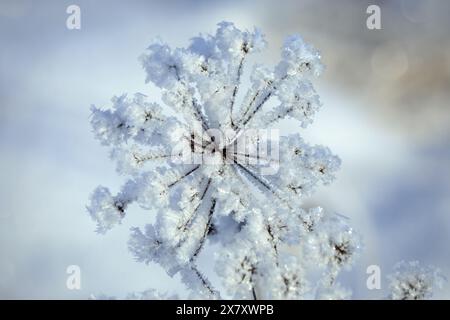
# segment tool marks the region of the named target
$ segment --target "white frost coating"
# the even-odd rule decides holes
[[[319,76],[323,70],[323,66],[320,62],[321,57],[319,52],[309,44],[305,43],[301,37],[297,35],[293,35],[286,39],[282,51],[282,59],[275,70],[280,77],[287,75],[311,75]]]
[[[104,233],[117,224],[119,225],[124,216],[126,208],[130,202],[134,201],[136,193],[136,185],[134,181],[130,181],[125,184],[120,193],[116,196],[112,196],[109,190],[102,186],[97,187],[91,196],[90,204],[87,208],[92,219],[97,222],[97,232]]]
[[[445,280],[439,269],[429,266],[425,267],[420,265],[418,261],[413,261],[409,262],[401,261],[395,265],[393,274],[388,276],[390,292],[391,292],[389,298],[395,300],[423,300],[432,298],[433,292],[436,288],[441,288]]]
[[[203,35],[193,38],[189,47],[173,49],[160,40],[154,41],[141,59],[148,81],[161,89],[164,103],[174,111],[175,116],[166,116],[163,107],[151,102],[144,94],[124,95],[114,98],[112,108],[104,110],[94,107],[91,123],[95,134],[102,144],[109,147],[119,173],[129,176],[129,180],[116,197],[107,188],[99,187],[92,195],[88,210],[91,216],[97,223],[99,232],[104,233],[123,219],[128,206],[134,201],[143,208],[157,210],[156,222],[142,230],[133,227],[128,246],[138,261],[159,263],[172,276],[178,273],[191,292],[190,298],[213,298],[228,297],[254,299],[347,298],[350,293],[334,281],[342,269],[350,266],[359,247],[359,238],[340,216],[326,212],[320,208],[303,209],[303,200],[314,192],[316,187],[332,182],[341,162],[327,147],[309,145],[297,134],[279,138],[279,171],[270,175],[263,175],[259,163],[249,163],[247,159],[256,159],[260,142],[250,129],[265,129],[288,117],[295,119],[303,127],[311,123],[321,104],[311,82],[323,69],[318,52],[297,36],[288,37],[283,47],[281,60],[275,67],[257,66],[252,69],[248,88],[242,87],[247,56],[263,49],[267,45],[260,30],[242,31],[229,22],[221,22],[215,35]],[[218,245],[216,271],[223,280],[224,292],[219,293],[199,268],[198,257],[211,240]],[[205,161],[186,163],[176,158],[186,154]],[[227,132],[225,139],[220,139],[211,134],[211,128]],[[235,147],[244,139],[250,141],[249,148],[243,151]],[[152,290],[134,297],[154,296]],[[319,281],[313,277],[318,271],[321,275]],[[268,163],[273,160],[268,153]]]

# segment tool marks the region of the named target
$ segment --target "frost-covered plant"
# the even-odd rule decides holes
[[[172,109],[171,113],[142,94],[124,95],[112,99],[112,108],[104,110],[92,106],[92,126],[95,134],[102,144],[111,148],[111,156],[117,163],[119,173],[130,176],[118,194],[112,195],[108,189],[100,186],[92,194],[88,211],[97,224],[97,232],[104,233],[121,222],[131,204],[137,202],[142,208],[156,210],[156,222],[142,229],[132,228],[129,248],[138,261],[159,263],[171,277],[178,273],[192,293],[191,298],[295,299],[306,298],[347,298],[351,293],[336,282],[337,273],[352,264],[359,245],[358,238],[342,216],[316,208],[304,208],[303,202],[318,186],[331,183],[341,161],[325,147],[308,145],[299,134],[261,138],[253,129],[270,129],[286,118],[296,119],[302,128],[311,123],[321,104],[311,82],[322,70],[319,53],[299,36],[288,37],[284,43],[280,60],[273,69],[259,64],[246,74],[246,61],[251,54],[261,51],[267,45],[260,30],[240,31],[232,23],[221,22],[215,35],[206,35],[193,38],[188,48],[172,49],[160,40],[153,42],[141,59],[148,80],[161,89],[163,102]],[[217,244],[216,272],[222,279],[223,291],[209,281],[197,260],[207,244]],[[193,163],[181,161],[186,153],[202,159]],[[266,175],[262,169],[276,161],[275,170]],[[269,150],[262,158],[258,152],[264,143]],[[213,128],[226,133],[219,137],[211,133]],[[246,148],[238,148],[243,140]]]
[[[388,276],[390,293],[389,298],[395,300],[422,300],[431,298],[436,288],[441,288],[445,279],[439,269],[430,266],[426,267],[420,266],[418,261],[405,262],[401,261],[395,265],[393,274]]]

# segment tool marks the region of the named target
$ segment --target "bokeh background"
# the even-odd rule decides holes
[[[439,267],[450,277],[450,130],[450,2],[444,0],[340,1],[297,0],[287,1],[200,1],[50,1],[0,0],[0,298],[45,298],[82,299],[101,292],[122,297],[128,293],[154,287],[165,291],[184,290],[178,278],[172,279],[157,265],[145,266],[134,261],[126,246],[130,226],[139,225],[152,218],[150,212],[132,212],[122,226],[103,236],[98,236],[85,208],[90,192],[99,184],[118,188],[124,178],[117,175],[106,150],[95,141],[89,126],[89,105],[107,106],[113,94],[143,92],[159,99],[158,90],[144,83],[144,72],[137,60],[151,39],[159,36],[175,46],[185,46],[190,38],[201,32],[214,32],[216,23],[227,19],[241,28],[261,27],[267,37],[270,48],[258,58],[272,64],[277,61],[283,37],[298,32],[321,51],[327,70],[315,85],[325,104],[313,125],[301,132],[309,142],[327,145],[344,161],[336,180],[330,187],[322,188],[307,204],[317,204],[348,216],[353,226],[363,235],[365,246],[355,267],[343,275],[342,282],[352,287],[355,298],[381,298],[387,294],[385,277],[398,260],[416,260]],[[380,265],[382,274],[382,290],[369,291],[366,287],[366,267],[373,264]],[[71,264],[81,266],[82,290],[68,290],[66,268]],[[366,9],[371,3],[381,6],[381,30],[368,30]],[[71,3],[81,7],[81,30],[68,30],[66,9]],[[450,299],[450,283],[434,296]],[[290,125],[286,131],[300,130]]]

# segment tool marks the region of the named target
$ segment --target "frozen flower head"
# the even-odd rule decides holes
[[[436,288],[441,288],[445,279],[439,270],[433,267],[428,266],[428,267],[421,266],[418,261],[406,262],[403,261],[396,264],[394,268],[394,272],[388,278],[390,282],[389,286],[391,291],[390,298],[394,300],[423,300],[432,298],[433,292]]]
[[[160,263],[171,276],[178,273],[197,295],[220,297],[219,293],[200,270],[196,262],[210,240],[221,245],[216,272],[222,276],[229,296],[249,298],[300,298],[314,295],[314,284],[308,280],[307,265],[319,266],[335,276],[336,270],[351,264],[357,243],[351,231],[322,209],[303,210],[303,199],[312,194],[317,186],[331,183],[341,162],[327,147],[307,144],[298,133],[281,137],[276,130],[286,118],[294,119],[302,128],[311,123],[321,103],[311,81],[322,71],[319,52],[297,35],[288,37],[282,48],[280,61],[272,66],[248,66],[248,57],[265,49],[266,42],[260,30],[242,31],[229,22],[221,22],[215,34],[195,36],[187,48],[172,48],[162,40],[153,41],[141,58],[147,81],[161,89],[163,107],[142,93],[114,97],[110,109],[92,108],[92,125],[94,133],[101,143],[111,149],[111,156],[117,163],[118,172],[130,178],[116,197],[103,187],[94,192],[88,210],[102,233],[123,220],[128,206],[135,202],[143,208],[156,210],[156,222],[142,231],[134,227],[129,247],[139,261]],[[304,246],[302,253],[315,248],[318,253],[303,258],[309,261],[303,264],[298,255],[286,250],[287,245],[295,247]],[[321,288],[332,295],[334,278]],[[313,241],[327,241],[320,244]]]

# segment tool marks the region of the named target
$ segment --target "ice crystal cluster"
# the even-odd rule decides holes
[[[287,117],[296,120],[299,126],[304,127],[311,123],[321,104],[311,82],[323,69],[318,51],[297,36],[287,37],[282,48],[280,61],[272,67],[262,65],[248,66],[248,57],[264,49],[266,42],[260,30],[241,31],[231,23],[221,22],[214,35],[201,35],[192,39],[188,47],[173,49],[160,40],[154,41],[140,60],[150,83],[161,89],[163,106],[153,102],[145,94],[123,95],[112,98],[112,107],[108,109],[93,107],[91,121],[94,133],[103,145],[109,147],[119,173],[128,179],[116,195],[101,185],[92,193],[88,211],[97,224],[97,231],[102,234],[122,222],[130,205],[136,204],[157,214],[153,224],[131,230],[129,248],[138,261],[160,264],[170,276],[179,274],[191,293],[190,298],[286,299],[318,298],[323,299],[345,299],[351,292],[336,281],[339,272],[351,265],[359,247],[359,239],[341,215],[327,212],[320,207],[304,208],[304,199],[311,195],[317,186],[329,184],[340,166],[340,160],[326,147],[307,144],[299,134],[280,136],[260,133],[279,127]],[[208,246],[215,246],[215,270],[222,283],[211,283],[198,261]],[[136,296],[142,298],[157,296],[152,289]],[[395,292],[403,289],[403,279],[398,279]],[[420,294],[426,295],[427,288],[421,288]]]
[[[425,267],[421,266],[418,261],[405,262],[403,261],[395,265],[393,274],[389,275],[388,277],[390,284],[390,299],[397,300],[422,300],[431,298],[436,288],[441,288],[445,280],[439,269],[429,266]]]

